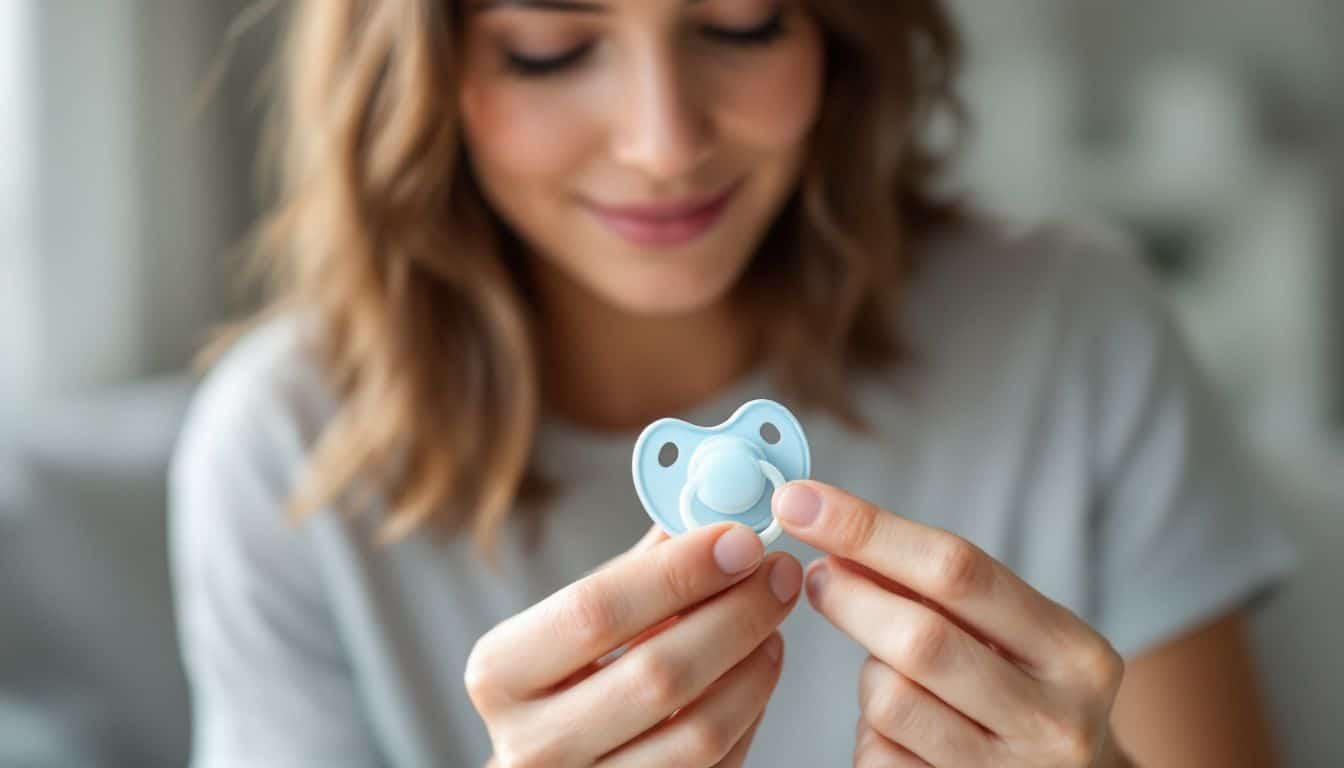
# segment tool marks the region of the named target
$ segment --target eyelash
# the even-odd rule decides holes
[[[766,46],[778,39],[784,31],[782,8],[763,24],[749,29],[735,29],[706,27],[703,33],[715,41],[731,45],[746,47]],[[583,58],[593,46],[589,43],[556,57],[541,59],[528,58],[512,52],[505,52],[505,64],[510,71],[523,77],[539,77],[560,71]]]

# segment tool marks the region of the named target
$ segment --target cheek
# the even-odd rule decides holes
[[[819,107],[823,71],[822,48],[818,33],[809,31],[752,67],[745,67],[732,77],[719,77],[718,94],[723,129],[739,144],[767,150],[786,150],[798,147],[816,120]]]
[[[460,104],[466,141],[479,175],[487,186],[496,186],[492,181],[506,178],[516,181],[525,180],[533,183],[562,176],[581,163],[589,145],[592,132],[587,122],[576,117],[583,112],[576,109],[573,99],[555,99],[536,93],[524,93],[526,86],[499,82],[477,82],[469,80],[461,84]]]

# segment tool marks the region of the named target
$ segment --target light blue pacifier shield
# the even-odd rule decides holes
[[[801,426],[791,412],[773,400],[759,399],[742,404],[725,422],[713,427],[703,427],[672,418],[659,419],[646,427],[635,442],[632,460],[633,480],[638,497],[652,520],[673,536],[698,527],[724,521],[738,522],[753,528],[768,546],[782,530],[773,516],[770,502],[774,490],[788,481],[810,477],[810,450]]]

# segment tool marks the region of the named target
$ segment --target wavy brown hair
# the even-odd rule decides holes
[[[254,266],[268,274],[273,297],[266,308],[206,350],[208,361],[244,329],[275,313],[296,309],[312,321],[311,350],[340,406],[317,439],[301,485],[289,502],[296,517],[338,501],[369,479],[388,509],[381,533],[392,538],[423,524],[450,535],[470,527],[479,552],[492,560],[497,531],[516,509],[535,508],[551,487],[531,459],[543,402],[533,314],[515,238],[487,206],[468,168],[454,99],[461,11],[452,0],[298,0],[289,18],[269,148],[278,181],[276,204],[259,224]],[[823,101],[797,188],[783,206],[740,285],[744,299],[766,312],[762,297],[789,295],[792,301],[767,305],[776,326],[763,353],[774,381],[794,404],[825,408],[856,429],[866,428],[845,386],[852,367],[878,368],[903,356],[894,319],[921,235],[959,214],[933,191],[947,150],[934,146],[931,129],[942,114],[959,127],[963,118],[955,88],[962,45],[942,0],[806,0],[824,32],[826,77]]]

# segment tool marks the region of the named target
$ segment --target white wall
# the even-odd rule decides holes
[[[91,3],[80,0],[0,0],[0,93],[8,115],[0,126],[0,213],[6,225],[0,229],[0,280],[0,406],[12,415],[37,399],[129,381],[150,373],[180,368],[191,356],[206,329],[237,304],[230,285],[239,257],[229,248],[239,241],[250,212],[249,184],[255,127],[261,112],[243,110],[234,102],[242,86],[228,79],[201,115],[192,112],[209,65],[222,46],[224,26],[241,3],[184,3],[173,0],[137,0]],[[241,71],[255,75],[256,63],[242,62]]]
[[[39,166],[37,154],[37,89],[30,75],[38,58],[34,41],[37,0],[8,0],[0,3],[0,103],[6,104],[7,119],[0,122],[0,179],[0,451],[21,397],[34,389],[39,353],[38,279],[36,202],[32,194]]]
[[[41,358],[35,380],[44,393],[115,381],[134,375],[144,364],[142,307],[146,301],[145,228],[143,157],[149,150],[140,140],[143,129],[140,83],[137,77],[137,6],[133,3],[89,3],[76,0],[42,0],[37,17],[39,104],[37,203]]]

